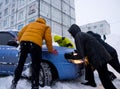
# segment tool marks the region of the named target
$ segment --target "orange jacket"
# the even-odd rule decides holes
[[[38,18],[35,22],[32,22],[24,27],[18,34],[18,41],[21,41],[19,42],[24,41],[29,41],[34,43],[40,46],[41,48],[42,46],[42,41],[45,39],[47,47],[49,52],[52,52],[53,49],[52,44],[52,40],[51,31],[50,27],[46,25],[46,21],[42,18]]]

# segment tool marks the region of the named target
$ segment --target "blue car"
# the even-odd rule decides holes
[[[40,69],[40,73],[39,77],[40,79],[39,83],[40,81],[40,86],[50,85],[54,80],[66,80],[75,79],[81,75],[81,69],[83,68],[83,64],[76,64],[77,61],[79,62],[79,60],[75,60],[76,59],[72,60],[72,59],[69,60],[65,58],[65,53],[69,53],[74,51],[74,49],[65,47],[61,47],[55,46],[54,47],[58,52],[58,54],[56,55],[49,53],[46,47],[44,45],[42,50],[43,52],[42,56],[42,60],[41,64],[40,64],[42,68]],[[18,63],[19,48],[14,46],[8,45],[2,45],[4,44],[0,45],[0,74],[11,75],[15,74],[14,73],[14,71]],[[28,55],[27,60],[24,67],[24,71],[23,71],[22,75],[27,77],[30,78],[31,76],[31,59],[30,55]]]

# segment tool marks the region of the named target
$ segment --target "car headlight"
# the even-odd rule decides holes
[[[73,52],[69,52],[71,53],[65,53],[65,55],[64,55],[67,60],[72,63],[77,64],[82,64],[84,61],[81,59],[80,58],[78,54],[79,53]]]
[[[80,64],[84,63],[84,61],[80,59],[68,59],[69,62],[76,64]]]

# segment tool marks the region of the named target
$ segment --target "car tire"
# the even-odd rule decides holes
[[[53,79],[52,72],[50,65],[46,62],[41,62],[40,66],[41,64],[41,67],[39,75],[39,83],[41,87],[43,87],[47,85],[47,86],[51,85]]]
[[[40,64],[41,68],[40,67],[39,78],[39,85],[42,87],[51,85],[53,80],[52,69],[49,64],[50,63],[46,62],[42,61]],[[26,67],[26,69],[22,74],[22,78],[24,78],[31,81],[31,79],[32,73],[31,75],[32,71],[31,69],[32,69],[30,65],[27,69]]]

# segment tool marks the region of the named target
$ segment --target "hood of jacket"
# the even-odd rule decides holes
[[[74,38],[78,32],[81,32],[81,30],[79,26],[75,24],[71,25],[71,26],[68,30],[69,34],[70,33]]]
[[[39,18],[35,21],[41,23],[46,24],[46,20],[42,18]]]
[[[62,37],[58,35],[55,35],[54,37],[54,41],[57,42],[59,39],[60,41]]]

